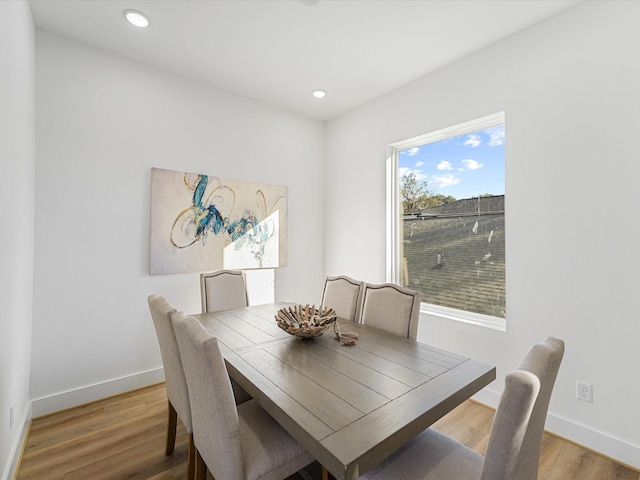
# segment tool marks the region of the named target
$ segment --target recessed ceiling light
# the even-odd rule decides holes
[[[327,92],[323,90],[319,89],[317,89],[312,91],[312,95],[316,98],[322,98],[326,96]]]
[[[148,27],[150,22],[146,16],[141,12],[134,10],[129,9],[123,12],[124,17],[133,25],[137,27],[144,28]]]

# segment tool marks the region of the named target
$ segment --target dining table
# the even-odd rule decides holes
[[[339,318],[336,321],[341,332],[357,335],[356,344],[348,346],[340,344],[331,328],[318,337],[304,339],[291,335],[278,327],[275,317],[279,309],[296,304],[289,301],[193,315],[218,340],[230,377],[248,393],[281,425],[337,480],[353,480],[386,458],[439,419],[497,378],[494,366],[420,342]]]

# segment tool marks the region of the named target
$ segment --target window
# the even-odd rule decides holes
[[[506,306],[505,267],[505,138],[504,111],[392,145],[389,164],[388,215],[389,219],[387,268],[389,280],[422,292],[422,311],[436,315],[505,330]]]

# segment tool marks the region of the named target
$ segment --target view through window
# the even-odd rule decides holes
[[[471,315],[506,318],[505,259],[505,137],[504,112],[443,130],[394,145],[394,156],[397,169],[394,176],[396,197],[397,248],[394,277],[398,283],[422,292],[422,301],[426,304],[460,311]]]

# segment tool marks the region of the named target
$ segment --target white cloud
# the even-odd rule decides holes
[[[490,134],[490,138],[489,143],[490,146],[499,146],[504,144],[505,136],[505,134],[504,129],[500,129],[502,130],[495,131]]]
[[[401,178],[407,174],[412,172],[412,170],[406,167],[398,167],[398,178]]]
[[[481,140],[479,136],[475,134],[471,134],[473,135],[469,135],[463,144],[463,146],[471,146],[473,149],[481,144]]]
[[[475,170],[479,169],[483,167],[483,164],[472,159],[464,159],[466,160],[462,160],[462,162],[468,170]]]
[[[451,170],[453,169],[453,165],[450,162],[446,161],[442,161],[437,165],[437,169],[440,170]]]
[[[419,151],[419,147],[414,147],[410,149],[407,152],[409,156],[415,156]]]
[[[427,175],[426,175],[419,169],[412,169],[405,167],[399,167],[398,170],[398,178],[401,178],[406,175],[412,172],[415,176],[417,181],[423,181],[427,179]]]
[[[452,174],[447,174],[445,175],[432,177],[431,183],[438,187],[443,188],[451,186],[456,185],[460,182],[459,178]]]
[[[420,167],[424,166],[424,162],[420,161],[415,163],[415,167]]]
[[[488,146],[500,146],[504,144],[505,138],[505,129],[504,125],[500,125],[489,129],[484,132],[489,136]]]

